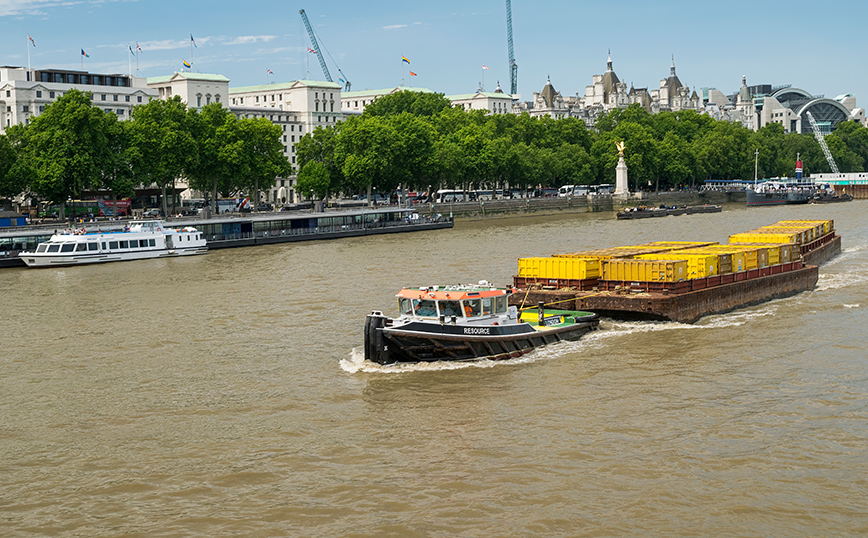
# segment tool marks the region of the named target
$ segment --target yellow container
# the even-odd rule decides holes
[[[788,220],[780,221],[776,224],[788,225],[797,224],[823,224],[823,235],[830,233],[834,230],[834,220],[830,219],[828,220]]]
[[[561,279],[579,279],[598,278],[600,274],[601,260],[592,258],[549,257],[551,258],[538,257],[534,258],[519,258],[519,277],[530,278]]]
[[[730,272],[740,272],[748,269],[745,258],[745,253],[741,250],[733,247],[733,245],[720,245],[716,246],[706,247],[711,252],[723,253],[731,255]],[[722,269],[722,274],[725,274]]]
[[[796,242],[799,244],[804,244],[810,242],[810,231],[806,229],[779,227],[763,227],[753,231],[760,234],[765,233],[775,234],[784,233],[796,233]]]
[[[703,278],[719,274],[719,256],[712,253],[684,253],[682,250],[668,253],[643,255],[635,257],[638,259],[683,260],[687,260],[687,279]]]
[[[729,236],[730,243],[788,243],[803,244],[799,237],[804,235],[797,232],[781,230],[777,232],[765,231],[760,232],[754,231],[736,234]]]
[[[687,260],[648,260],[626,259],[611,259],[603,262],[602,267],[603,280],[631,281],[679,282],[688,278]]]
[[[822,231],[823,227],[821,224],[810,225],[806,224],[799,225],[793,224],[791,225],[779,224],[763,227],[760,229],[787,230],[793,230],[805,233],[808,242],[812,241],[823,235]]]

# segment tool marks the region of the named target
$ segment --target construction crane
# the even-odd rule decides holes
[[[840,173],[835,161],[824,139],[824,137],[820,132],[818,125],[810,111],[806,111],[806,115],[808,119],[815,137],[819,144],[830,166],[832,172],[836,174]]]
[[[510,92],[514,97],[517,93],[517,74],[518,68],[514,56],[511,7],[511,0],[506,0],[507,28],[508,46],[510,81]]]
[[[300,9],[299,13],[303,21],[309,36],[315,54],[316,54],[327,82],[333,82],[325,61],[324,57],[320,48],[313,29],[307,17],[304,9]],[[341,75],[341,82],[345,83],[345,91],[351,91],[351,83],[343,73],[339,67],[337,67],[338,71]]]

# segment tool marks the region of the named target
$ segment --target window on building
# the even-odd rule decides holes
[[[43,106],[45,105],[41,105],[40,107],[39,105],[39,111],[40,113],[44,112],[45,107]]]
[[[25,112],[29,112],[29,106],[27,105],[23,105],[22,107],[22,111]]]
[[[130,97],[131,96],[127,95],[125,97],[125,102],[130,102]]]
[[[209,95],[207,96],[206,97],[206,105],[209,104],[210,104],[211,100],[211,96]]]
[[[296,162],[296,157],[294,156],[292,156],[292,163],[295,164]]]
[[[122,109],[117,109],[117,115],[119,116],[123,116],[124,114],[124,110]]]
[[[258,103],[259,103],[259,96],[255,96],[255,102]]]
[[[197,107],[201,107],[201,96],[197,96]]]
[[[244,99],[242,96],[240,99],[239,97],[240,104],[243,104],[244,100]]]
[[[119,99],[119,96],[115,94],[114,96],[113,94],[113,99],[116,103]]]
[[[315,105],[315,111],[319,111],[319,102],[316,102]]]
[[[295,142],[295,137],[293,134],[291,137],[291,141],[294,142]]]
[[[137,102],[140,103],[142,102],[142,98],[141,96],[137,96]]]
[[[215,102],[219,103],[220,101],[220,96],[219,94],[215,96]]]
[[[11,92],[10,90],[6,90],[6,97],[10,97],[11,96]]]
[[[106,101],[106,96],[107,98],[106,94],[101,94],[101,101]]]
[[[320,98],[318,96],[318,92],[315,92],[315,99],[316,99]]]
[[[36,92],[36,96],[37,98],[41,98],[42,96],[42,92],[38,90]]]
[[[282,100],[282,94],[278,94],[278,100]]]

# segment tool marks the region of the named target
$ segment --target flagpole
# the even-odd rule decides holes
[[[401,61],[402,69],[402,79],[401,86],[403,87],[405,86],[404,77],[404,67],[403,69],[404,62],[403,57]]]
[[[28,39],[26,44],[28,55],[28,72],[31,68],[31,64],[30,50],[30,37],[28,33]]]
[[[131,62],[131,58],[129,54],[128,56],[128,59],[129,75],[131,79],[132,77]],[[132,51],[131,46],[130,44],[129,48],[131,55],[132,53]]]

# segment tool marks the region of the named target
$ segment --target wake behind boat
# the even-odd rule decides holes
[[[538,347],[565,340],[576,340],[586,333],[598,329],[598,315],[588,312],[546,309],[541,305],[534,309],[525,310],[520,317],[517,307],[508,305],[508,297],[514,290],[494,287],[483,280],[477,285],[440,286],[402,289],[397,295],[400,317],[388,318],[379,311],[375,311],[367,316],[365,326],[365,359],[381,364],[433,361],[465,361],[485,358],[495,360],[519,357]]]
[[[18,256],[30,267],[63,266],[154,258],[204,254],[207,250],[206,241],[201,232],[192,227],[187,227],[180,229],[164,228],[162,222],[157,220],[132,221],[125,229],[105,231],[101,230],[65,230],[54,234],[45,242],[39,243],[35,252],[23,252]]]

